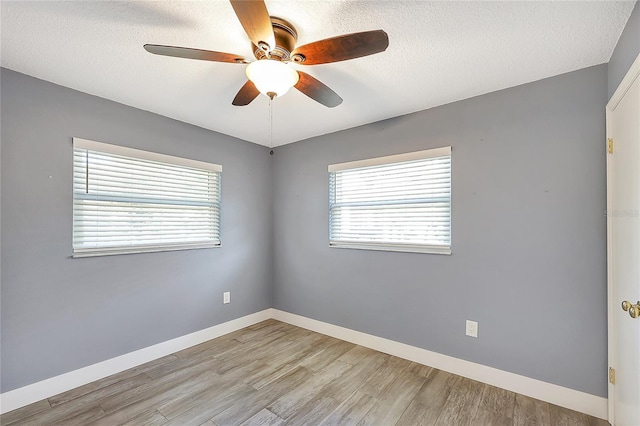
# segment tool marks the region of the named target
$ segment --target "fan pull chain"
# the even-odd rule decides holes
[[[272,100],[270,97],[269,102],[269,124],[270,148],[274,147],[273,146],[273,117],[272,104]]]

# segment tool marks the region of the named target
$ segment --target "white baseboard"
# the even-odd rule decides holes
[[[282,311],[272,308],[272,318],[284,322],[376,350],[405,359],[452,373],[524,395],[596,417],[607,420],[607,399],[597,396],[534,379],[483,365],[441,354],[383,338]]]
[[[176,352],[221,336],[268,319],[272,318],[272,309],[268,309],[239,318],[151,346],[91,365],[7,392],[0,395],[0,414],[2,414],[86,384]]]
[[[246,327],[271,318],[396,356],[528,396],[606,420],[607,416],[607,399],[494,368],[430,351],[409,345],[271,308],[126,354],[29,385],[4,393],[0,395],[0,414],[2,414],[114,374]]]

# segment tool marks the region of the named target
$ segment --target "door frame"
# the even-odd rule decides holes
[[[606,137],[605,144],[606,166],[607,190],[607,212],[612,211],[613,201],[612,193],[613,185],[613,170],[612,157],[607,153],[608,147],[608,140],[611,136],[612,129],[611,127],[612,113],[615,109],[636,79],[640,78],[640,53],[638,55],[618,87],[606,105]],[[619,307],[614,288],[613,263],[612,216],[607,213],[607,294],[608,348],[608,366],[615,368],[615,362],[617,354],[616,348],[615,319],[615,313]],[[608,419],[611,424],[615,425],[614,411],[615,397],[615,386],[608,381]]]

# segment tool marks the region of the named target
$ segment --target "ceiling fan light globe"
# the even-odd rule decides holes
[[[253,62],[247,66],[246,71],[247,78],[252,81],[258,90],[262,93],[271,97],[273,93],[279,97],[284,95],[292,87],[298,82],[299,78],[298,72],[286,64],[277,60],[265,59]]]

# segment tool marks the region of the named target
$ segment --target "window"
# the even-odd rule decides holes
[[[221,166],[213,164],[80,139],[74,137],[73,186],[73,257],[213,247],[220,245],[220,216]]]
[[[436,149],[338,164],[329,166],[330,190],[329,222],[330,246],[349,248],[451,254],[451,146]]]

